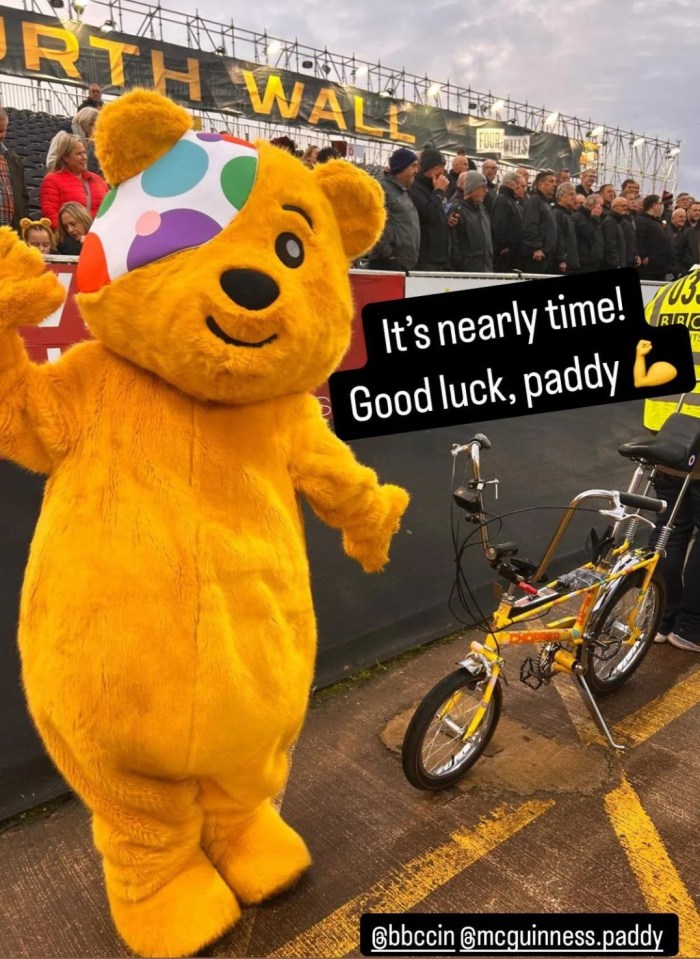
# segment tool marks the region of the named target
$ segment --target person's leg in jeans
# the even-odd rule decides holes
[[[697,635],[700,640],[700,590],[697,585],[700,581],[700,543],[696,542],[689,558],[691,564],[686,568],[686,559],[689,544],[700,519],[698,512],[700,508],[700,483],[694,481],[686,492],[674,522],[674,528],[667,543],[665,556],[658,562],[657,571],[665,583],[667,596],[657,641],[663,641],[670,634],[678,635],[682,623],[687,624],[688,620],[698,623]],[[657,496],[667,501],[669,508],[659,517],[652,539],[652,544],[656,542],[661,529],[670,513],[684,481],[678,477],[658,472],[654,484]]]
[[[694,526],[695,538],[686,559],[683,575],[683,591],[672,634],[669,637],[669,641],[679,648],[700,652],[700,481],[693,480],[690,485],[685,498],[689,508]]]

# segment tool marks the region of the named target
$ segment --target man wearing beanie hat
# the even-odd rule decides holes
[[[420,228],[418,214],[409,192],[415,178],[418,167],[418,157],[414,152],[406,148],[398,148],[389,159],[388,170],[380,182],[384,190],[387,215],[384,231],[379,241],[368,257],[370,269],[380,270],[407,271],[414,269],[418,260],[420,241]]]
[[[493,271],[493,250],[490,219],[484,206],[484,200],[488,190],[488,180],[484,175],[476,171],[469,171],[461,174],[458,179],[458,190],[463,191],[454,208],[459,218],[453,236],[451,262],[452,268],[459,272],[484,273]]]
[[[445,174],[445,159],[437,149],[430,147],[421,151],[419,172],[411,189],[411,196],[418,212],[420,224],[420,251],[416,270],[442,272],[450,270],[450,227],[455,227],[458,221],[456,215],[451,214],[449,220],[444,208],[445,191],[449,185],[449,181]]]

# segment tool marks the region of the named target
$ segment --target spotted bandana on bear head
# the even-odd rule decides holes
[[[254,145],[225,134],[199,133],[189,131],[165,154],[149,168],[110,191],[104,199],[84,241],[78,265],[77,278],[79,292],[95,292],[120,276],[179,251],[206,244],[232,221],[248,199],[255,181],[259,155]]]

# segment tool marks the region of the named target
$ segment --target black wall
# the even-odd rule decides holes
[[[403,651],[454,631],[458,625],[446,606],[455,574],[450,529],[452,443],[465,441],[480,430],[487,433],[494,447],[482,455],[483,476],[500,478],[498,502],[491,496],[492,512],[503,513],[535,506],[565,507],[575,494],[586,488],[627,488],[631,465],[617,454],[619,444],[642,432],[642,402],[489,422],[477,427],[448,428],[358,441],[351,445],[361,462],[376,469],[383,481],[403,485],[413,497],[401,531],[394,540],[391,562],[383,573],[369,576],[342,553],[340,534],[326,527],[307,509],[309,549],[320,635],[316,686],[324,686]],[[0,820],[63,792],[66,788],[44,753],[27,713],[21,687],[16,646],[18,604],[23,570],[42,495],[42,480],[0,461],[0,731]],[[524,512],[505,519],[498,540],[514,540],[520,544],[520,556],[539,560],[560,516],[555,510]],[[592,524],[601,529],[607,522],[596,514],[583,514],[574,521],[561,546],[554,573],[582,558],[586,536]],[[491,612],[493,574],[478,547],[471,550],[465,569],[484,612]]]

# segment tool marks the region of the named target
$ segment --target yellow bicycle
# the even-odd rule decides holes
[[[657,435],[623,443],[618,452],[638,465],[627,491],[592,489],[581,492],[569,503],[539,565],[518,558],[516,543],[491,543],[488,531],[490,522],[484,503],[484,486],[499,481],[481,479],[480,454],[492,445],[481,432],[466,444],[453,446],[453,463],[466,453],[465,483],[453,492],[454,505],[463,511],[465,521],[476,525],[484,553],[492,568],[509,583],[487,628],[483,642],[474,641],[456,669],[426,694],[410,721],[402,746],[403,772],[414,787],[433,791],[452,785],[469,770],[483,752],[496,729],[502,706],[501,676],[504,665],[502,648],[518,644],[542,644],[537,656],[526,659],[521,668],[521,681],[534,688],[548,684],[557,673],[569,673],[600,731],[614,749],[625,749],[615,742],[595,700],[621,687],[640,666],[657,632],[665,601],[664,584],[656,572],[700,450],[700,418],[673,412]],[[595,500],[606,501],[598,511],[613,521],[601,537],[594,537],[590,562],[547,583],[545,573],[570,522],[583,503]],[[683,471],[688,475],[673,506],[648,494],[658,466]],[[641,526],[656,526],[639,511],[669,511],[653,545],[635,545]],[[538,628],[520,629],[519,624],[545,617],[552,609],[575,600],[575,610]],[[459,578],[464,547],[456,549]]]

